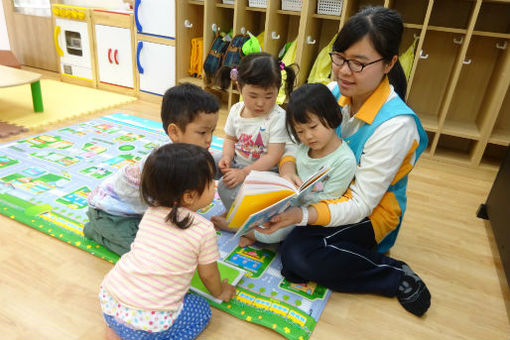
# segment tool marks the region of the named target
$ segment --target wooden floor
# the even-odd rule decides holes
[[[470,169],[422,158],[411,175],[408,190],[408,210],[397,242],[390,255],[405,261],[424,279],[432,294],[432,305],[425,317],[417,318],[405,311],[395,299],[374,296],[333,293],[311,338],[320,339],[510,339],[510,296],[490,225],[476,217],[476,209],[486,198],[496,174],[496,169]],[[103,322],[97,297],[99,283],[112,265],[89,254],[0,215],[0,339],[81,339],[94,340],[103,338]],[[282,339],[280,335],[268,329],[242,321],[213,308],[213,319],[199,339]],[[159,121],[159,104],[138,101],[120,107],[1,140],[2,143],[115,112],[124,112]],[[223,135],[224,114],[218,126],[217,136]],[[56,78],[51,73],[44,76]]]

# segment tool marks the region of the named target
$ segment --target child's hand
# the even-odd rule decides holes
[[[218,163],[218,166],[221,172],[224,173],[226,172],[224,171],[230,168],[231,160],[232,159],[223,158],[222,157]]]
[[[222,180],[228,188],[231,188],[235,187],[243,182],[246,177],[248,173],[245,169],[242,169],[230,168],[225,170],[224,175]]]
[[[221,284],[222,289],[221,294],[216,298],[218,298],[223,301],[227,302],[231,300],[235,295],[235,287],[229,284],[227,279],[224,279]]]
[[[295,173],[291,173],[289,174],[283,175],[282,177],[288,180],[296,186],[296,188],[299,188],[301,186],[303,182],[299,176]]]

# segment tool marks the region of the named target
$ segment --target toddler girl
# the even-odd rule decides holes
[[[287,130],[294,140],[299,143],[295,153],[298,178],[287,178],[297,186],[302,185],[302,180],[306,179],[323,167],[329,167],[330,171],[322,181],[316,185],[300,204],[304,207],[322,200],[334,199],[343,195],[353,179],[356,167],[355,157],[349,146],[336,134],[336,129],[342,122],[340,108],[330,90],[325,85],[318,83],[302,85],[291,94],[287,110],[286,121]],[[244,246],[250,245],[256,240],[265,243],[277,243],[283,240],[295,226],[291,226],[279,230],[271,234],[263,234],[257,231],[249,233],[241,238],[239,245]]]
[[[115,266],[106,276],[101,285],[99,298],[107,326],[106,339],[193,339],[205,328],[211,317],[210,307],[204,298],[188,293],[192,277],[196,269],[202,281],[212,295],[224,301],[229,301],[234,295],[234,287],[221,280],[216,262],[219,258],[216,233],[211,222],[195,212],[210,204],[214,196],[214,185],[215,163],[210,153],[204,148],[192,144],[175,143],[162,146],[151,153],[145,162],[141,177],[140,192],[142,199],[149,206],[140,223],[138,232],[129,252],[122,256]]]
[[[286,66],[268,53],[261,52],[250,54],[243,58],[237,68],[233,68],[228,75],[224,72],[219,73],[220,80],[222,87],[226,87],[231,82],[235,82],[244,100],[233,105],[229,113],[225,126],[225,137],[222,157],[218,164],[219,168],[223,175],[218,184],[218,192],[227,212],[229,210],[236,196],[240,186],[251,170],[270,170],[277,171],[277,165],[283,153],[285,144],[289,142],[288,135],[285,130],[285,111],[275,103],[282,82],[281,71],[286,70],[286,91],[288,95],[292,90],[295,78],[295,73],[293,68]],[[224,215],[211,218],[216,227],[220,229],[229,230]]]

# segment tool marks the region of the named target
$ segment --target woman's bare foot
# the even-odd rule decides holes
[[[249,234],[247,234],[242,236],[241,235],[238,246],[242,248],[249,246],[250,246],[255,243],[255,239]]]
[[[220,230],[232,232],[236,230],[232,228],[229,228],[225,216],[221,215],[217,216],[215,216],[211,217],[211,222],[213,222],[215,229]]]

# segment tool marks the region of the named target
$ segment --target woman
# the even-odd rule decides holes
[[[402,18],[393,10],[380,7],[366,8],[350,18],[338,35],[331,52],[332,72],[337,82],[329,85],[342,108],[343,122],[336,133],[347,142],[356,156],[357,166],[355,178],[348,191],[340,199],[324,201],[305,207],[292,208],[273,218],[265,229],[259,228],[261,233],[271,233],[279,229],[293,224],[297,225],[281,246],[283,268],[281,273],[291,282],[315,281],[336,291],[347,292],[370,293],[392,297],[396,296],[405,309],[418,316],[424,315],[430,305],[430,293],[422,280],[404,263],[383,254],[394,244],[406,206],[407,176],[427,144],[427,137],[417,116],[403,101],[406,88],[405,77],[397,57],[403,29]],[[280,173],[298,184],[302,181],[296,175],[294,159],[290,156],[285,156],[280,163]]]

